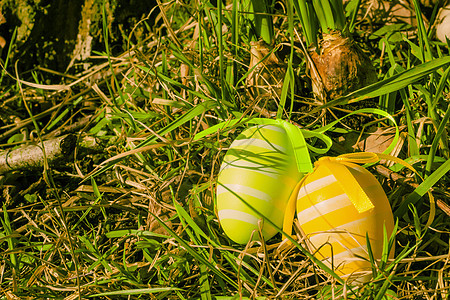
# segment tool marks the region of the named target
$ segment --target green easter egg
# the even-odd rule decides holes
[[[217,200],[216,204],[219,221],[224,231],[228,237],[237,243],[244,244],[248,242],[250,238],[259,239],[258,228],[258,223],[262,222],[262,232],[264,240],[268,240],[278,232],[267,220],[269,220],[279,228],[283,226],[283,220],[287,204],[291,193],[302,176],[298,169],[293,147],[285,127],[275,124],[253,126],[243,131],[232,143],[224,158],[217,180]]]

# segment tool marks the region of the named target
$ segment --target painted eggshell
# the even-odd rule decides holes
[[[392,233],[394,225],[393,216],[389,202],[381,186],[374,176],[364,168],[354,164],[347,164],[347,168],[367,195],[374,207],[360,214],[343,189],[339,180],[330,172],[339,162],[327,162],[328,166],[320,163],[301,185],[297,199],[297,215],[300,226],[305,235],[310,252],[325,263],[343,278],[350,276],[358,282],[367,282],[371,277],[371,266],[370,262],[356,256],[368,258],[366,238],[366,233],[368,234],[375,260],[381,258],[383,243],[383,227],[385,227],[389,238]],[[394,253],[393,248],[390,253],[390,258]]]
[[[274,223],[277,227],[281,228],[286,207],[290,196],[300,178],[300,174],[295,163],[293,148],[285,129],[281,126],[275,125],[257,125],[244,130],[232,143],[224,158],[217,180],[217,210],[220,223],[227,236],[234,241],[241,244],[247,243],[253,235],[254,240],[258,239],[258,222],[263,219],[261,215]],[[265,220],[262,227],[263,239],[267,240],[274,236],[278,231]]]

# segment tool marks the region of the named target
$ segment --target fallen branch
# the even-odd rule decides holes
[[[42,144],[30,145],[11,150],[0,152],[0,174],[2,174],[17,170],[34,170],[43,168],[44,162],[44,152],[42,149]],[[71,134],[44,141],[43,145],[45,152],[46,158],[49,164],[54,164],[55,162],[71,153],[74,149],[76,144],[76,136]]]

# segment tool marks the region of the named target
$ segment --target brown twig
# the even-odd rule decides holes
[[[394,181],[402,184],[406,184],[415,189],[420,185],[410,179],[390,170],[386,167],[382,165],[377,165],[373,168],[377,171],[377,173],[385,177]]]
[[[16,170],[20,170],[39,169],[43,168],[44,162],[44,152],[40,145],[30,145],[11,150],[0,152],[0,174],[10,172]],[[45,151],[47,162],[52,163],[70,153],[74,150],[76,142],[76,137],[71,134],[42,142]]]

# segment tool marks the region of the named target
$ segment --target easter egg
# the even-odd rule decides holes
[[[318,259],[334,270],[342,279],[350,276],[358,282],[367,282],[371,277],[371,270],[366,239],[367,233],[375,260],[381,258],[383,246],[383,228],[386,228],[387,236],[391,236],[394,226],[393,214],[386,195],[376,178],[364,168],[353,163],[343,163],[338,160],[325,159],[316,162],[314,171],[305,178],[301,184],[297,198],[297,216],[299,224],[305,236],[309,250]],[[359,210],[354,201],[359,201],[366,196],[369,206],[363,204]],[[390,253],[390,258],[394,254],[393,248]]]
[[[246,243],[252,238],[259,239],[258,227],[262,225],[262,236],[265,241],[276,235],[277,231],[270,223],[271,222],[278,227],[282,227],[286,207],[290,196],[294,188],[302,176],[297,167],[292,144],[285,127],[278,125],[266,124],[251,127],[245,130],[233,141],[224,157],[217,180],[217,194],[216,205],[219,221],[226,235],[235,242],[242,244]]]

